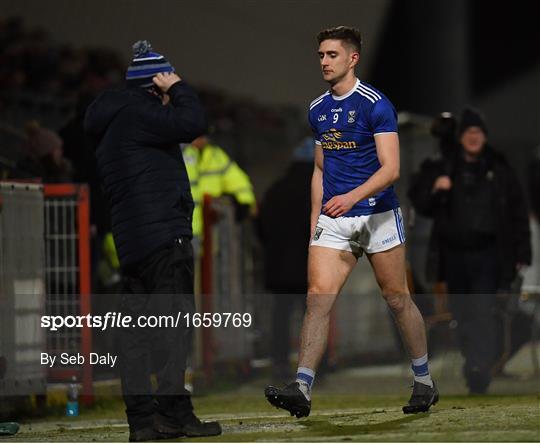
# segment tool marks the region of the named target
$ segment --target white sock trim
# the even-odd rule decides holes
[[[427,385],[431,387],[433,387],[433,382],[431,377],[429,373],[428,375],[422,376],[414,376],[414,380],[425,385]]]
[[[301,380],[300,382],[299,380],[299,389],[304,395],[309,402],[311,399],[311,387],[305,381]]]
[[[298,373],[303,373],[307,375],[312,377],[313,379],[315,376],[315,372],[311,369],[304,367],[298,367],[297,372]]]
[[[419,358],[415,358],[411,359],[413,365],[415,366],[419,366],[427,363],[428,361],[428,354],[426,353],[425,355]]]

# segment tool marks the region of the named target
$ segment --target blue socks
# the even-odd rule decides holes
[[[428,355],[426,354],[420,358],[412,359],[412,363],[411,367],[413,371],[414,375],[414,380],[423,384],[433,387],[433,383],[429,372],[428,365]]]
[[[314,371],[308,368],[304,367],[299,367],[297,370],[296,382],[303,383],[307,384],[311,390],[315,375]]]

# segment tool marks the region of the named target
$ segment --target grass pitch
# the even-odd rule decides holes
[[[459,355],[446,353],[437,360],[432,360],[432,371],[441,394],[441,400],[427,414],[403,415],[401,408],[410,396],[410,364],[346,369],[316,380],[311,416],[299,420],[282,410],[277,410],[266,401],[262,391],[269,380],[263,379],[242,384],[222,393],[192,398],[196,412],[202,420],[219,419],[223,428],[223,436],[198,439],[180,439],[176,441],[211,442],[363,442],[367,441],[380,442],[514,442],[519,441],[540,442],[540,381],[531,370],[530,350],[526,349],[505,367],[512,376],[495,379],[490,387],[490,395],[468,397],[462,375]],[[121,398],[104,397],[102,393],[100,400],[92,409],[80,408],[81,414],[77,419],[64,417],[63,403],[56,413],[44,418],[22,421],[20,433],[11,437],[0,437],[0,441],[15,442],[128,442],[128,431]]]
[[[404,415],[400,409],[405,400],[403,396],[386,396],[329,395],[315,397],[312,413],[309,417],[298,420],[268,405],[261,391],[260,395],[235,393],[197,398],[194,403],[198,414],[204,419],[219,419],[223,427],[223,436],[200,439],[180,439],[179,441],[223,442],[290,441],[308,442],[369,441],[389,442],[404,441],[479,441],[483,442],[512,441],[540,441],[540,399],[538,395],[500,396],[442,396],[441,401],[428,413],[413,415]],[[123,405],[119,400],[84,413],[80,417],[69,421],[64,417],[51,418],[47,421],[23,424],[18,435],[4,439],[5,441],[48,442],[73,442],[128,441],[128,430],[123,415]]]

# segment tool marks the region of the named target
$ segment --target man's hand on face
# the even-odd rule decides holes
[[[165,94],[166,94],[170,87],[175,83],[176,83],[182,80],[177,74],[173,73],[158,73],[152,80],[155,85]]]

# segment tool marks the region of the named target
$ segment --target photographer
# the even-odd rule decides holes
[[[475,109],[467,108],[463,111],[458,129],[459,143],[454,150],[438,161],[423,165],[421,171],[414,178],[408,194],[416,210],[421,214],[434,219],[428,262],[438,264],[437,268],[431,271],[433,280],[446,282],[450,296],[450,308],[457,322],[461,351],[465,358],[464,375],[471,393],[486,393],[492,376],[492,369],[500,355],[499,338],[500,326],[496,317],[497,292],[508,293],[518,271],[531,262],[530,232],[525,197],[516,175],[504,157],[487,143],[487,128],[481,115]]]

